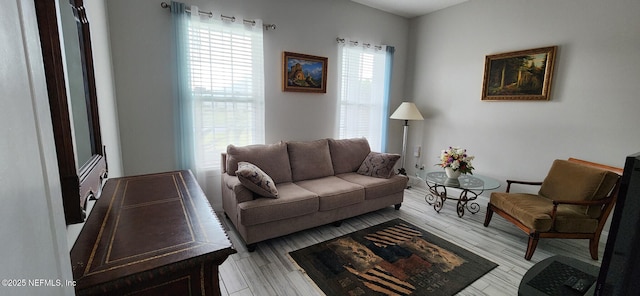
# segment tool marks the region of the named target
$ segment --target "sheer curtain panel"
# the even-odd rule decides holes
[[[388,117],[389,85],[392,65],[393,47],[383,46],[363,45],[349,40],[340,44],[340,93],[338,134],[340,138],[365,137],[367,138],[373,151],[386,151],[386,129]]]
[[[212,17],[199,15],[197,7],[191,6],[188,13],[184,3],[172,2],[172,9],[177,56],[178,90],[177,100],[178,136],[179,166],[184,169],[191,169],[198,172],[219,170],[220,164],[220,153],[226,151],[227,144],[242,145],[264,143],[264,74],[262,22],[256,19],[254,23],[244,23],[241,17],[236,16],[235,21],[221,20],[219,14],[214,13]]]
[[[177,71],[175,104],[177,167],[181,169],[190,169],[209,198],[214,208],[221,208],[221,202],[212,198],[220,192],[220,167],[221,153],[226,151],[227,145],[232,144],[239,146],[264,143],[264,69],[263,46],[263,21],[244,22],[242,17],[236,16],[233,21],[220,19],[221,13],[200,14],[196,6],[188,7],[178,2],[172,2],[171,7],[174,39],[176,48],[176,67]]]

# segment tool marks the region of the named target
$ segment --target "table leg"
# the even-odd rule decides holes
[[[480,205],[474,201],[478,198],[478,194],[470,190],[464,189],[461,193],[457,203],[457,213],[459,217],[463,217],[465,212],[465,208],[473,214],[477,213],[480,209]],[[473,194],[473,196],[469,197],[469,193]]]
[[[425,196],[425,200],[429,205],[433,205],[435,211],[439,213],[443,207],[444,206],[444,202],[447,200],[447,196],[446,187],[439,185],[435,184],[437,185],[429,186],[429,193]],[[439,192],[438,188],[441,187],[443,192]]]

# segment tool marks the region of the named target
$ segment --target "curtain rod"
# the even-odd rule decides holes
[[[362,43],[362,46],[366,48],[370,48],[372,46],[377,50],[382,50],[382,45],[373,45],[369,43]],[[338,43],[342,43],[343,44],[347,42],[345,38],[343,38],[337,37],[336,40]],[[358,46],[359,45],[359,41],[351,40],[349,40],[348,43],[354,46]]]
[[[235,16],[227,16],[220,14],[221,19],[226,20],[233,22],[237,21],[236,20]],[[205,15],[211,18],[214,16],[213,12],[209,11],[200,11],[199,9],[198,13],[201,15]],[[265,24],[263,25],[266,30],[274,30],[276,29],[276,25],[274,24]],[[251,20],[243,19],[243,23],[248,24],[255,25],[256,21],[255,20]],[[161,7],[167,9],[165,8],[170,8],[170,5],[165,2],[161,2]],[[184,10],[187,12],[191,14],[191,10],[188,8]]]

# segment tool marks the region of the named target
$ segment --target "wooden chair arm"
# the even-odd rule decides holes
[[[585,206],[600,205],[608,203],[612,201],[613,197],[607,197],[609,198],[598,199],[600,200],[580,201],[564,201],[552,200],[552,201],[555,207],[556,206],[561,204],[574,205],[583,205]]]
[[[515,180],[506,180],[507,184],[506,193],[509,193],[510,191],[511,184],[532,185],[534,185],[538,186],[542,185],[542,182],[521,181]]]
[[[601,199],[597,200],[583,201],[562,201],[552,200],[553,204],[553,207],[551,215],[552,223],[555,226],[557,207],[562,204],[571,205],[581,205],[586,206],[601,205],[606,204],[613,201],[614,197],[608,197]]]

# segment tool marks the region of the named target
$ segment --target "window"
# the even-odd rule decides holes
[[[232,144],[240,146],[252,144],[264,143],[264,74],[262,24],[258,19],[252,24],[238,20],[234,22],[205,17],[194,17],[192,13],[187,22],[186,31],[187,38],[183,39],[183,63],[187,65],[186,76],[181,79],[188,85],[180,98],[183,141],[190,142],[186,145],[181,142],[182,148],[183,167],[200,170],[217,170],[220,166],[220,154],[226,151],[227,145]]]
[[[340,102],[339,106],[340,110],[338,129],[338,138],[366,137],[373,151],[384,151],[385,145],[388,102],[388,73],[391,69],[385,46],[375,46],[371,47],[365,46],[354,46],[355,42],[348,42],[341,47],[341,57]]]

